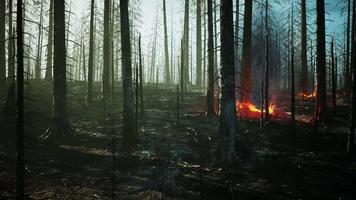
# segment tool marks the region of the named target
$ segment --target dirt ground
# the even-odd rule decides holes
[[[349,107],[341,104],[335,111],[335,117],[327,124],[322,125],[318,132],[314,131],[312,124],[298,122],[296,136],[292,137],[287,119],[272,120],[262,133],[258,120],[238,120],[239,129],[236,148],[238,155],[237,161],[230,166],[222,165],[216,156],[218,127],[218,119],[206,117],[204,113],[205,97],[202,91],[194,90],[186,95],[179,107],[179,123],[177,123],[177,95],[174,87],[168,90],[155,85],[146,85],[144,89],[145,105],[145,115],[140,117],[138,132],[141,140],[136,147],[130,150],[121,148],[122,137],[121,126],[121,89],[117,88],[112,105],[106,107],[108,114],[104,115],[102,102],[96,101],[93,106],[88,107],[85,103],[85,83],[69,83],[69,115],[73,131],[73,136],[64,141],[44,141],[39,138],[46,130],[51,112],[51,86],[49,82],[32,82],[26,88],[26,109],[25,113],[26,129],[25,147],[26,171],[26,193],[29,199],[59,199],[64,200],[103,199],[142,200],[169,199],[202,199],[206,200],[251,199],[277,200],[281,199],[298,199],[349,200],[356,199],[356,159],[345,153],[346,148]],[[7,117],[6,123],[1,125],[0,138],[0,199],[13,199],[15,184],[15,135],[11,130],[11,117]],[[311,101],[299,101],[297,110],[299,118],[309,117],[313,106]],[[0,98],[3,111],[6,93],[3,89]],[[115,149],[115,160],[112,156]],[[100,90],[99,84],[96,89]]]

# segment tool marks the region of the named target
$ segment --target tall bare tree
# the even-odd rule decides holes
[[[48,33],[47,52],[47,57],[46,70],[45,79],[47,80],[51,80],[52,78],[53,55],[53,1],[55,0],[50,0],[49,18]]]
[[[214,44],[213,23],[213,17],[212,0],[208,0],[207,2],[208,18],[208,81],[207,102],[207,115],[215,115],[214,98]]]
[[[219,133],[220,147],[220,151],[222,160],[228,162],[232,162],[235,158],[235,141],[237,129],[236,107],[235,104],[236,99],[235,96],[235,81],[234,48],[234,41],[233,18],[233,5],[232,0],[221,1],[221,103],[220,126]]]
[[[165,81],[168,85],[171,81],[170,72],[169,52],[168,45],[168,40],[167,23],[166,6],[166,0],[163,0],[163,8],[164,32],[164,43],[165,61]]]
[[[302,35],[301,42],[301,74],[299,83],[300,85],[300,91],[307,94],[309,82],[308,74],[308,70],[307,51],[307,27],[306,4],[306,0],[301,0],[301,37]]]
[[[6,23],[6,1],[4,0],[0,2],[0,85],[4,84],[2,82],[5,80],[6,76],[6,52],[5,41],[6,31],[5,27]]]
[[[200,87],[202,86],[202,34],[201,11],[202,4],[201,0],[197,0],[196,5],[196,47],[196,84],[199,88]]]
[[[131,146],[137,142],[137,137],[134,124],[135,120],[134,111],[134,103],[132,75],[131,53],[130,34],[129,20],[128,5],[129,0],[120,0],[120,5],[121,27],[121,38],[122,60],[122,68],[123,90],[123,142],[124,146]]]
[[[326,119],[327,115],[327,105],[326,82],[326,66],[325,33],[325,0],[317,0],[316,9],[317,7],[317,21],[316,19],[317,27],[317,82],[317,98],[316,115],[316,119],[319,120],[323,121]]]
[[[244,20],[243,41],[242,64],[241,79],[240,77],[241,83],[242,91],[240,99],[242,101],[250,101],[251,88],[252,62],[251,48],[252,30],[252,8],[253,4],[252,0],[245,0]]]

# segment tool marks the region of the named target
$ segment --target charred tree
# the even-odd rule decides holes
[[[189,73],[190,64],[189,66],[189,30],[189,0],[185,0],[184,19],[184,41],[184,49],[183,47],[184,55],[184,69],[183,67],[184,71],[184,91],[186,91],[186,87],[189,82],[190,78]]]
[[[251,98],[251,86],[252,60],[251,50],[252,28],[252,8],[253,4],[252,0],[245,0],[244,22],[243,39],[242,65],[241,78],[240,77],[241,83],[242,91],[240,99],[241,102],[250,102]]]
[[[212,4],[212,0],[208,0],[207,2],[208,14],[208,81],[207,102],[207,115],[215,115],[214,98],[214,46],[213,21]]]
[[[327,117],[327,105],[326,82],[326,64],[325,29],[325,1],[323,0],[317,0],[316,9],[317,7],[317,32],[316,30],[317,36],[317,99],[316,116],[316,120],[319,121],[325,121]]]
[[[9,0],[8,6],[9,6],[8,20],[9,22],[8,33],[9,37],[8,42],[8,79],[10,79],[13,83],[15,79],[15,69],[14,64],[15,66],[14,48],[13,48],[15,43],[14,42],[13,23],[12,16],[13,8],[12,10],[13,4],[13,0]]]
[[[48,33],[47,52],[47,58],[45,79],[47,80],[51,80],[52,78],[53,55],[53,1],[55,0],[50,0],[49,18]]]
[[[93,83],[94,75],[93,77],[94,65],[94,18],[95,4],[95,0],[91,0],[90,22],[90,29],[89,48],[89,54],[88,73],[88,84],[87,103],[90,105],[92,103],[93,99]]]
[[[351,13],[351,0],[348,0],[347,5],[347,11],[346,38],[346,52],[345,57],[346,55],[345,64],[346,71],[345,74],[345,78],[344,89],[346,93],[346,100],[349,101],[350,101],[351,95],[351,78],[352,74],[351,73],[352,69],[350,69],[350,31]]]
[[[201,0],[197,0],[196,4],[197,8],[196,13],[196,85],[199,87],[203,86],[202,85],[202,32],[201,13],[201,8],[202,4]]]
[[[140,34],[139,41],[139,82],[140,86],[139,84],[140,101],[140,115],[143,116],[144,114],[144,108],[143,85],[143,64],[142,57],[141,40],[141,36]]]
[[[235,24],[235,34],[234,38],[235,38],[234,42],[235,48],[234,47],[235,55],[235,86],[237,89],[238,85],[238,81],[236,81],[238,76],[239,60],[239,34],[240,26],[239,28],[240,14],[240,0],[236,0],[236,5]]]
[[[53,73],[54,77],[53,86],[53,108],[51,120],[50,125],[46,132],[42,137],[46,139],[50,137],[54,137],[64,139],[69,136],[70,136],[72,131],[68,120],[67,105],[67,93],[66,70],[66,39],[65,12],[65,0],[55,0],[54,3],[54,62]]]
[[[295,114],[296,114],[295,95],[295,65],[294,60],[295,58],[294,53],[295,55],[294,40],[294,3],[292,6],[292,7],[291,28],[291,38],[290,42],[291,54],[290,62],[291,72],[291,95],[291,127],[293,136],[295,135],[296,121]]]
[[[106,111],[106,106],[108,102],[111,98],[111,86],[110,82],[111,78],[110,76],[111,72],[111,51],[110,53],[111,47],[111,43],[110,39],[111,39],[110,19],[111,11],[110,4],[110,0],[105,0],[104,3],[104,32],[103,57],[104,62],[103,71],[103,100],[105,109]]]
[[[269,25],[268,18],[269,18],[268,14],[269,4],[268,0],[266,0],[265,3],[265,38],[266,42],[265,53],[265,87],[264,91],[265,111],[265,122],[269,123],[269,74],[270,70],[269,63]]]
[[[355,51],[356,45],[356,35],[355,31],[353,31],[352,38],[352,50],[353,48],[352,55],[351,66],[353,76],[352,95],[352,108],[351,123],[349,135],[348,140],[348,152],[352,154],[356,154],[356,143],[355,138],[356,118],[356,49]],[[352,29],[355,30],[356,26],[356,8],[355,10],[356,4],[356,0],[354,0],[353,3],[353,12]]]
[[[305,95],[308,91],[309,81],[308,74],[308,70],[307,51],[307,27],[306,4],[306,0],[301,0],[301,47],[301,74],[299,83],[300,91],[301,92]]]
[[[23,32],[23,4],[22,0],[17,0],[17,18],[16,22],[17,38],[17,108],[16,131],[16,147],[17,151],[16,156],[16,200],[25,200],[24,189],[25,170],[24,155],[24,60],[23,37],[24,39]]]
[[[166,7],[166,0],[163,0],[163,8],[164,32],[164,43],[165,61],[165,83],[168,84],[171,82],[170,71],[169,53],[168,44],[168,39],[167,24]]]
[[[40,17],[40,21],[38,25],[37,45],[36,65],[35,66],[35,79],[41,79],[41,65],[42,43],[42,39],[43,27],[42,23],[43,19],[43,7],[44,3],[43,0],[40,3],[40,14],[39,12]]]
[[[3,81],[5,80],[6,76],[6,49],[5,44],[6,28],[5,30],[6,22],[6,1],[4,0],[0,2],[0,85],[3,85]]]
[[[232,0],[221,1],[221,96],[221,103],[220,126],[219,133],[221,160],[230,163],[235,159],[235,141],[237,129],[236,109],[235,102],[236,101],[235,94],[235,84],[234,45],[234,41],[233,18],[233,5]]]
[[[331,82],[332,88],[331,86],[332,92],[332,101],[333,109],[335,112],[336,106],[336,100],[337,80],[336,73],[337,71],[335,61],[334,43],[334,38],[332,38],[331,45]]]
[[[120,0],[120,6],[121,28],[121,38],[122,60],[122,68],[123,90],[123,142],[124,146],[129,146],[134,145],[137,141],[137,136],[135,132],[134,117],[134,103],[132,75],[131,53],[130,34],[129,20],[128,5],[128,0]]]

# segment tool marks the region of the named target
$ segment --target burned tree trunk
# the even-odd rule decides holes
[[[184,89],[186,92],[186,88],[188,82],[189,84],[189,76],[190,78],[189,71],[189,67],[190,69],[189,62],[189,0],[185,0],[184,23],[184,49],[183,47],[184,53]]]
[[[355,138],[356,118],[356,50],[355,52],[356,44],[356,35],[355,31],[353,31],[352,38],[352,47],[353,51],[352,55],[351,66],[353,76],[352,95],[352,109],[351,122],[350,131],[348,139],[348,152],[352,154],[356,154],[356,143]],[[356,26],[356,11],[355,6],[356,0],[354,0],[353,3],[353,14],[352,29],[355,30]]]
[[[121,27],[121,36],[122,58],[122,68],[123,90],[123,142],[124,146],[129,146],[134,145],[137,141],[137,136],[135,132],[134,117],[134,100],[133,91],[132,72],[131,55],[130,32],[129,21],[128,4],[128,0],[120,0],[120,5]]]
[[[104,36],[103,53],[104,51],[103,58],[104,62],[103,71],[103,99],[104,105],[106,108],[107,103],[111,98],[111,86],[110,82],[111,66],[111,54],[110,49],[111,43],[110,38],[111,40],[110,33],[111,33],[110,26],[110,15],[111,11],[110,4],[110,0],[105,0],[104,7]]]
[[[141,36],[140,34],[139,41],[139,85],[140,83],[139,87],[140,91],[139,90],[140,94],[140,114],[141,116],[144,115],[144,108],[143,85],[143,64],[142,57],[141,40]]]
[[[299,85],[300,87],[300,92],[303,92],[301,93],[306,94],[308,91],[309,80],[308,77],[308,71],[307,52],[307,26],[306,7],[306,0],[301,0],[301,47],[301,73]]]
[[[90,24],[90,30],[89,49],[89,54],[88,73],[88,84],[87,103],[90,104],[91,104],[93,100],[93,79],[94,57],[94,14],[95,4],[95,0],[91,0],[91,5]]]
[[[269,120],[269,70],[269,34],[268,15],[268,7],[269,5],[268,0],[266,0],[265,3],[265,31],[266,47],[265,52],[266,50],[265,57],[265,95],[264,99],[265,101],[265,120],[268,124]]]
[[[66,46],[65,33],[66,29],[65,24],[65,0],[55,0],[54,3],[54,65],[53,100],[53,109],[50,126],[42,137],[46,139],[52,136],[63,139],[71,134],[71,129],[68,121],[67,106],[67,94],[66,71]]]
[[[35,67],[35,79],[41,79],[41,65],[42,43],[42,35],[43,31],[42,29],[43,13],[43,0],[40,3],[40,21],[38,25],[37,46],[36,64]]]
[[[242,64],[241,79],[240,77],[241,83],[242,91],[240,99],[241,102],[250,102],[251,94],[251,75],[252,71],[251,64],[252,66],[251,51],[252,27],[252,7],[253,5],[252,0],[245,0],[244,22],[243,39],[243,49],[242,56],[243,56],[242,60]]]
[[[52,78],[53,53],[53,1],[55,0],[50,0],[49,18],[48,33],[47,56],[46,70],[45,79],[47,80],[51,80]]]
[[[24,39],[23,32],[23,14],[22,7],[23,3],[22,0],[17,0],[17,18],[16,22],[17,34],[17,107],[16,130],[16,134],[17,138],[16,143],[16,147],[17,151],[16,156],[16,200],[25,200],[24,189],[25,170],[24,157],[24,60],[23,37]]]
[[[169,58],[168,41],[167,23],[166,10],[166,0],[163,0],[163,15],[164,21],[163,19],[164,27],[164,43],[165,61],[165,83],[168,84],[171,82],[170,72],[170,68],[169,63],[170,65]]]
[[[238,76],[239,60],[239,34],[240,26],[239,28],[240,14],[240,8],[239,10],[240,5],[240,1],[238,0],[236,1],[236,6],[235,23],[235,34],[234,38],[235,38],[234,42],[235,48],[234,47],[235,55],[235,86],[237,89],[238,85],[238,82],[236,81]]]
[[[221,95],[221,104],[220,125],[219,134],[221,159],[226,162],[231,163],[235,158],[235,140],[237,129],[236,111],[235,100],[236,102],[235,93],[235,81],[234,48],[234,42],[233,19],[233,7],[232,0],[228,0],[224,1],[221,1]]]
[[[0,86],[3,85],[3,81],[5,80],[6,76],[6,55],[5,42],[6,28],[5,30],[6,20],[6,2],[7,1],[3,0],[0,3]]]
[[[290,43],[291,53],[290,63],[291,69],[291,108],[291,126],[293,137],[295,134],[296,119],[295,116],[296,111],[295,98],[295,70],[294,55],[295,51],[294,46],[294,5],[292,5],[292,9],[291,26],[291,39]]]
[[[212,4],[212,0],[208,0],[207,2],[208,12],[208,82],[207,101],[207,115],[215,115],[214,100],[214,50],[213,37],[214,39],[213,30],[213,21]]]
[[[351,0],[348,0],[347,11],[346,38],[346,52],[345,67],[346,72],[345,76],[344,89],[346,93],[346,100],[349,101],[350,101],[351,95],[351,85],[352,69],[350,69],[350,30],[351,12]]]
[[[332,98],[333,110],[337,109],[336,108],[336,90],[337,85],[336,81],[337,81],[336,77],[336,73],[337,71],[335,67],[335,61],[334,42],[334,38],[332,38],[331,45],[331,76],[332,94]]]
[[[325,38],[325,1],[323,0],[317,0],[317,5],[316,3],[317,9],[317,53],[317,105],[315,113],[316,113],[316,120],[319,121],[325,121],[327,117],[327,105],[326,82],[326,61]]]
[[[196,46],[196,85],[199,87],[203,86],[202,85],[202,33],[201,14],[201,0],[197,0],[196,21],[196,31],[197,29],[196,36],[196,41],[197,39]]]
[[[13,83],[15,79],[15,69],[14,64],[15,66],[14,49],[14,37],[13,28],[12,11],[13,13],[12,7],[13,1],[11,0],[9,0],[9,9],[8,18],[9,22],[8,33],[9,38],[8,43],[8,79],[12,80]]]

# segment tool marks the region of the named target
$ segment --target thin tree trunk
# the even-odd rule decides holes
[[[356,45],[356,35],[355,31],[353,31],[352,38],[352,50],[353,48],[352,54],[351,67],[353,76],[352,95],[352,108],[351,123],[349,135],[348,140],[348,152],[352,154],[356,154],[356,143],[355,138],[356,118],[356,49],[355,51]],[[352,29],[355,30],[356,26],[356,8],[355,10],[356,4],[356,0],[354,0],[353,3],[353,12]]]
[[[122,68],[123,90],[123,142],[124,146],[130,146],[136,143],[137,140],[137,136],[135,132],[134,117],[134,107],[133,105],[134,101],[132,79],[132,72],[131,55],[130,32],[129,21],[128,4],[128,0],[120,0],[120,5],[121,27],[121,38],[122,60]]]
[[[189,81],[190,80],[189,75],[189,67],[190,69],[189,60],[189,0],[185,0],[185,4],[184,24],[184,61],[184,91],[186,91],[186,85]]]
[[[171,82],[170,72],[169,59],[168,41],[167,23],[166,8],[166,0],[163,0],[163,7],[164,29],[164,40],[165,58],[165,83],[168,84]]]
[[[6,77],[6,49],[5,45],[6,29],[5,30],[6,22],[6,2],[7,1],[3,0],[1,1],[0,2],[0,86],[2,86],[4,81]]]
[[[308,77],[308,70],[307,51],[307,27],[306,4],[306,0],[301,0],[301,47],[301,73],[299,85],[300,85],[300,92],[304,93],[305,95],[308,91],[309,80]]]
[[[233,18],[233,5],[232,0],[221,1],[221,95],[221,103],[220,126],[219,132],[220,138],[220,145],[221,157],[223,161],[230,163],[235,159],[235,141],[237,129],[236,109],[235,102],[236,101],[235,94],[235,84],[234,43]]]
[[[89,54],[88,73],[88,85],[87,102],[89,105],[92,104],[93,98],[93,76],[94,58],[94,20],[95,4],[95,0],[91,0],[91,5],[90,24],[90,30],[89,49]]]
[[[212,0],[208,0],[207,2],[208,12],[208,81],[207,102],[207,115],[215,115],[214,100],[214,46],[213,21]]]
[[[234,42],[235,46],[234,50],[235,52],[235,86],[237,89],[238,85],[238,81],[236,81],[238,76],[239,66],[239,34],[240,26],[239,28],[240,14],[240,0],[236,0],[236,5],[235,24],[235,34],[234,38],[235,38]]]
[[[23,38],[23,14],[22,7],[23,3],[22,0],[17,0],[17,18],[16,22],[17,34],[17,90],[17,109],[16,132],[17,138],[16,147],[17,151],[16,156],[16,200],[24,200],[24,184],[25,174],[24,151],[24,61]]]
[[[325,4],[324,0],[317,0],[317,96],[318,106],[316,111],[317,115],[317,120],[319,120],[323,121],[326,119],[327,115],[327,105],[326,82],[326,61],[325,38]]]
[[[40,21],[38,25],[38,33],[37,40],[38,38],[37,49],[36,62],[35,71],[35,79],[41,79],[41,62],[42,42],[42,37],[43,29],[42,31],[43,11],[43,0],[40,3]]]
[[[197,0],[196,21],[196,63],[196,84],[198,87],[202,87],[202,32],[201,13],[201,8],[202,4],[201,0]]]
[[[245,102],[250,102],[251,98],[251,79],[252,67],[251,69],[252,61],[251,49],[252,29],[252,7],[253,5],[252,0],[245,0],[244,22],[243,39],[243,50],[242,54],[243,54],[242,64],[241,79],[240,77],[242,89],[243,90],[241,96],[240,101]]]
[[[346,58],[345,62],[346,74],[344,86],[345,86],[346,98],[347,101],[350,101],[351,95],[351,80],[352,74],[350,68],[350,30],[351,12],[351,0],[348,0],[347,4],[347,15],[346,34]]]
[[[9,29],[8,52],[8,79],[12,80],[14,83],[15,77],[15,66],[14,68],[15,63],[14,52],[13,54],[14,48],[13,50],[14,42],[13,23],[12,16],[13,8],[12,10],[13,5],[12,4],[13,0],[9,0],[9,11],[8,16],[9,24],[8,31]]]
[[[292,5],[292,9],[291,26],[291,41],[290,45],[291,51],[291,60],[290,58],[291,64],[290,62],[291,70],[291,110],[291,126],[293,137],[295,134],[295,125],[296,127],[295,114],[296,109],[295,106],[295,72],[294,55],[295,51],[294,46],[294,5]]]
[[[49,23],[48,27],[49,31],[48,32],[47,57],[46,71],[45,78],[47,80],[51,80],[52,78],[52,74],[53,56],[53,1],[55,0],[50,0],[49,18]]]
[[[269,36],[268,13],[268,9],[269,5],[268,0],[266,0],[265,3],[265,25],[266,47],[265,52],[266,50],[265,57],[265,91],[264,89],[265,95],[264,99],[265,101],[265,122],[269,123],[269,72],[270,74],[269,65]]]
[[[110,0],[105,0],[104,3],[104,36],[103,53],[104,51],[103,58],[104,62],[103,75],[103,92],[104,104],[105,108],[108,102],[110,98],[111,100],[111,87],[110,82],[111,61],[110,57],[111,53],[110,50],[111,50],[110,46],[111,40],[110,42],[111,36],[110,38],[111,33],[110,28],[110,12],[111,14],[110,7]]]
[[[144,107],[143,90],[143,66],[142,57],[141,40],[141,36],[140,34],[139,41],[139,80],[140,86],[139,84],[140,94],[140,114],[141,116],[144,115]]]
[[[337,81],[336,75],[337,69],[336,71],[334,48],[334,38],[332,38],[331,47],[331,67],[332,65],[331,74],[332,90],[332,98],[333,108],[334,112],[336,108],[336,95],[337,85],[336,81]]]

